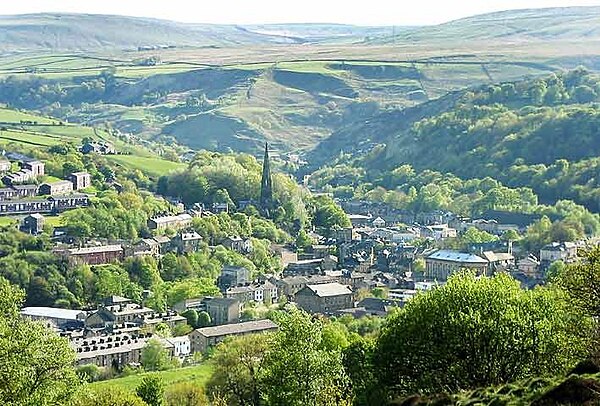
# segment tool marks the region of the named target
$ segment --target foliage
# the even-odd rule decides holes
[[[205,406],[209,404],[206,395],[201,387],[190,383],[179,383],[166,390],[165,395],[165,406]]]
[[[140,384],[136,389],[136,394],[146,403],[150,406],[162,406],[164,403],[164,384],[159,374],[151,374],[143,378]]]
[[[573,264],[569,264],[560,271],[554,280],[554,282],[566,291],[571,302],[586,313],[592,316],[597,320],[600,315],[600,247],[595,247],[587,250],[584,254],[584,261]]]
[[[265,361],[265,397],[268,403],[275,404],[298,405],[307,405],[338,404],[347,398],[346,377],[343,370],[339,351],[324,348],[323,335],[323,326],[320,320],[315,320],[308,314],[298,310],[292,310],[288,313],[282,314],[277,320],[279,327]]]
[[[583,317],[574,316],[562,293],[554,289],[540,288],[529,291],[521,290],[517,281],[505,274],[499,274],[491,278],[476,278],[473,273],[465,272],[452,277],[445,286],[416,296],[401,310],[392,316],[378,339],[373,361],[381,384],[390,391],[403,393],[452,391],[508,382],[528,377],[562,372],[571,366],[582,356],[586,343],[585,335],[589,328],[589,320]]]
[[[19,312],[24,299],[24,293],[19,289],[13,286],[4,277],[0,280],[0,403],[7,405],[51,405],[68,401],[78,388],[80,382],[73,367],[75,356],[66,339],[59,337],[40,323],[23,319]]]
[[[267,334],[257,334],[238,337],[226,340],[218,345],[212,358],[215,368],[212,376],[206,386],[209,393],[225,395],[229,405],[252,405],[257,406],[261,404],[264,387],[263,378],[266,354],[269,349],[272,337]]]
[[[147,406],[147,404],[139,397],[129,391],[114,387],[96,390],[87,388],[79,392],[71,403],[67,404],[70,406]]]
[[[166,369],[170,367],[170,361],[168,353],[160,340],[152,338],[148,341],[142,350],[141,355],[141,363],[146,371],[157,371]]]

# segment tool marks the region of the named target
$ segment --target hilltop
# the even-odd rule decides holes
[[[486,41],[507,43],[529,41],[600,41],[600,7],[566,7],[562,8],[530,9],[514,10],[477,15],[433,26],[418,27],[414,29],[400,32],[395,36],[382,39],[374,39],[373,42],[386,43],[394,42],[398,43],[407,42],[413,42],[427,44],[438,42],[475,41],[479,42]]]
[[[343,40],[362,40],[370,36],[377,36],[392,32],[382,27],[364,27],[330,24],[305,24],[244,26],[219,24],[188,24],[165,20],[111,15],[41,13],[9,16],[0,16],[0,51],[7,52],[56,51],[60,52],[71,51],[89,52],[135,50],[139,48],[150,49],[190,47],[224,47],[246,45],[288,44],[323,41],[331,38]]]

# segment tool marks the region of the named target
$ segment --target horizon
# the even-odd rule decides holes
[[[37,14],[69,14],[104,15],[158,19],[188,24],[243,25],[312,24],[331,24],[365,26],[420,26],[435,25],[483,14],[506,11],[537,9],[585,7],[600,6],[600,0],[582,0],[577,2],[562,0],[531,0],[521,1],[511,0],[480,2],[461,2],[467,4],[453,5],[433,0],[422,0],[417,7],[409,9],[389,0],[371,0],[371,13],[366,13],[359,7],[349,7],[337,0],[329,1],[325,7],[316,0],[307,0],[302,3],[302,7],[287,5],[283,8],[272,0],[259,0],[249,3],[236,0],[223,0],[218,5],[191,6],[183,0],[171,0],[172,5],[166,11],[163,3],[133,0],[127,2],[111,0],[100,1],[73,2],[66,0],[34,0],[16,4],[4,4],[0,6],[0,16],[13,16]]]

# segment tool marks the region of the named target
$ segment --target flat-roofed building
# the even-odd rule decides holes
[[[262,333],[276,331],[278,328],[277,324],[270,320],[267,319],[210,327],[206,327],[194,330],[190,335],[192,352],[204,352],[210,348],[223,341],[226,337]]]
[[[187,227],[192,224],[192,216],[186,213],[177,215],[165,216],[154,217],[148,220],[148,228],[152,230],[163,230],[168,228],[175,229],[179,229]]]
[[[68,249],[56,251],[57,254],[66,256],[72,263],[84,263],[90,265],[100,265],[124,260],[124,251],[122,245],[104,245],[100,246]]]

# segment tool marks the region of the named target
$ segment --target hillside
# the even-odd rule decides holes
[[[333,161],[342,151],[356,158],[357,165],[373,176],[377,173],[385,174],[403,165],[409,165],[418,172],[429,170],[453,174],[463,179],[491,177],[511,187],[531,187],[543,203],[552,203],[560,199],[572,199],[594,211],[600,211],[599,179],[600,161],[600,80],[583,69],[539,79],[483,86],[477,89],[455,92],[439,99],[408,109],[380,114],[361,126],[345,127],[331,136],[312,152],[311,161],[318,165]]]
[[[427,116],[429,110],[443,112],[447,94],[483,85],[543,76],[582,65],[593,71],[600,71],[600,48],[595,40],[599,7],[515,11],[477,16],[433,27],[397,27],[392,30],[405,40],[379,44],[371,39],[391,36],[389,28],[320,24],[255,25],[246,27],[193,25],[157,20],[115,16],[46,14],[0,18],[0,36],[6,36],[0,45],[9,48],[21,40],[25,50],[30,46],[47,51],[8,55],[0,61],[0,102],[15,108],[31,110],[81,124],[99,126],[109,123],[116,129],[150,140],[174,140],[191,148],[258,153],[265,139],[280,151],[306,153],[316,148],[309,159],[316,167],[341,150],[368,150],[400,126]],[[513,27],[508,35],[499,35],[498,25]],[[529,33],[518,41],[515,32]]]
[[[478,15],[433,26],[420,27],[410,31],[401,31],[398,35],[391,37],[374,39],[373,42],[386,43],[394,43],[410,42],[425,43],[467,41],[487,41],[504,43],[530,41],[600,41],[600,7],[569,7],[565,8],[531,9],[515,10]]]
[[[244,26],[209,24],[186,24],[165,20],[109,15],[48,13],[10,16],[0,16],[0,52],[51,51],[65,52],[80,51],[87,52],[136,50],[140,47],[146,48],[187,47],[214,47],[256,44],[264,45],[315,42],[332,40],[363,40],[367,37],[379,36],[392,31],[383,28],[328,24],[314,25],[282,25]]]

